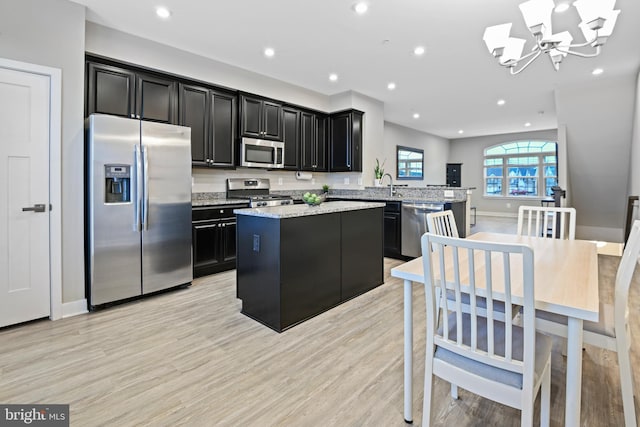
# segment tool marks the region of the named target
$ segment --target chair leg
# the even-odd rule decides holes
[[[451,383],[451,396],[452,398],[457,400],[458,398],[458,388],[456,384]]]
[[[521,415],[521,427],[532,427],[533,425],[533,402],[530,402],[530,403],[526,405],[522,408]]]
[[[540,423],[541,427],[549,427],[550,423],[550,398],[551,372],[550,359],[545,372],[541,387],[541,404]]]
[[[627,427],[633,426],[637,426],[634,402],[633,375],[631,368],[629,353],[629,348],[624,331],[617,336],[616,341],[622,396],[625,423]]]

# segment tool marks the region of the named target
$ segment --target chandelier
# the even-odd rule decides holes
[[[600,54],[601,48],[612,33],[620,10],[614,10],[615,0],[577,0],[572,4],[577,10],[581,20],[579,26],[586,41],[582,43],[572,44],[573,38],[569,31],[564,31],[556,34],[552,34],[551,18],[555,5],[553,0],[529,0],[519,5],[523,18],[535,41],[534,45],[529,53],[522,55],[526,39],[510,37],[511,23],[507,23],[486,28],[483,38],[490,53],[497,59],[499,64],[509,68],[511,74],[515,75],[521,72],[543,53],[548,54],[555,70],[559,70],[560,63],[568,54],[586,58],[594,57]]]

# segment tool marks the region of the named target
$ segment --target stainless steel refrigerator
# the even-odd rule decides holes
[[[87,296],[89,308],[189,283],[192,279],[191,194],[191,165],[190,128],[113,116],[96,114],[89,117],[87,121],[87,256]]]

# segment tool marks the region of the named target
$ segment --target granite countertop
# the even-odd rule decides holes
[[[334,199],[353,199],[364,200],[387,201],[394,201],[408,203],[422,203],[426,202],[435,203],[448,203],[463,202],[467,200],[463,198],[425,197],[409,196],[406,197],[402,195],[386,196],[362,194],[362,195],[331,195],[327,196],[329,200]]]
[[[229,205],[238,204],[248,204],[250,203],[249,199],[231,199],[214,198],[210,199],[198,199],[196,200],[192,199],[192,207],[211,206]]]
[[[368,202],[332,201],[316,206],[309,206],[305,204],[292,205],[245,209],[235,209],[233,212],[239,215],[244,215],[280,219],[334,213],[364,209],[384,207],[385,203]]]

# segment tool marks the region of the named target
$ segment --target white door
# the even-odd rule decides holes
[[[50,77],[0,67],[0,327],[49,316],[50,312],[49,194],[49,133]]]

